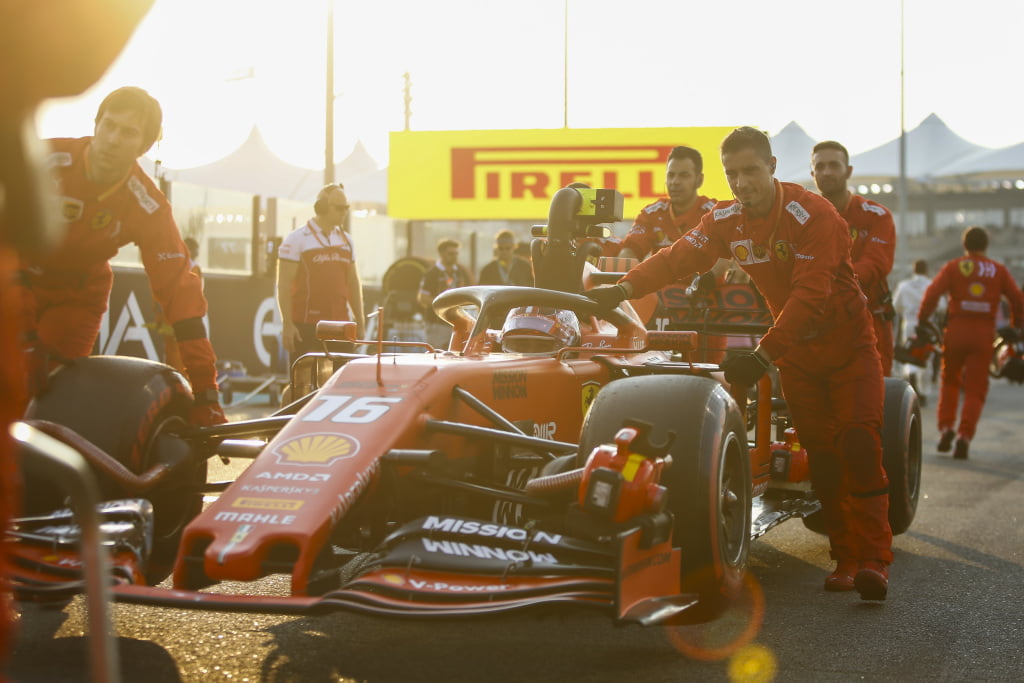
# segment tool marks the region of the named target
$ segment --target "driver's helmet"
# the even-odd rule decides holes
[[[501,334],[501,347],[504,352],[528,355],[550,355],[567,346],[577,346],[581,339],[581,330],[577,316],[571,311],[546,307],[526,306],[511,309],[507,315]]]

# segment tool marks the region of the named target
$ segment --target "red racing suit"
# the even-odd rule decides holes
[[[702,216],[715,206],[716,200],[700,195],[689,210],[677,216],[668,197],[662,198],[644,207],[637,216],[632,227],[624,239],[622,247],[628,248],[641,259],[671,245],[686,232],[698,224]],[[714,335],[701,335],[697,358],[700,362],[717,363],[724,358],[728,343],[727,337]],[[724,284],[724,278],[718,278],[717,284]]]
[[[67,226],[62,243],[43,258],[22,263],[27,327],[31,343],[41,344],[44,350],[69,360],[91,354],[107,304],[114,276],[109,261],[121,247],[133,241],[139,248],[154,298],[175,330],[184,365],[198,402],[212,404],[217,402],[216,359],[202,320],[208,309],[200,279],[191,271],[189,254],[175,223],[169,202],[137,163],[121,182],[107,188],[90,182],[86,172],[86,151],[91,138],[51,140],[50,163],[59,182],[60,209]]]
[[[970,252],[946,263],[926,290],[918,315],[919,323],[926,322],[935,311],[941,297],[947,294],[949,299],[944,341],[940,393],[937,411],[939,432],[952,431],[955,427],[960,391],[965,394],[957,432],[959,437],[969,442],[974,435],[985,401],[989,385],[989,369],[997,315],[1001,297],[1005,296],[1010,304],[1012,325],[1019,328],[1024,320],[1024,296],[1007,269],[1001,264],[987,258],[983,252]]]
[[[738,202],[721,202],[701,219],[700,224],[674,243],[635,267],[623,279],[632,285],[635,299],[681,277],[710,269],[719,258],[731,258],[746,271],[767,302],[775,323],[760,340],[760,346],[776,363],[795,428],[810,456],[813,485],[821,500],[834,558],[892,562],[892,537],[888,519],[888,481],[882,465],[881,429],[885,388],[869,313],[850,261],[850,236],[846,225],[829,201],[797,185],[775,181],[775,200],[767,217],[749,217]]]
[[[839,213],[848,223],[852,242],[851,257],[855,273],[868,300],[868,306],[871,313],[884,375],[890,376],[894,357],[893,311],[887,278],[894,265],[896,234],[892,213],[883,206],[852,193],[848,205]]]
[[[702,196],[698,196],[693,206],[683,214],[677,216],[674,212],[669,198],[662,198],[648,205],[641,210],[623,241],[622,248],[628,248],[640,259],[674,243],[685,232],[698,224],[702,216],[716,204],[715,200]]]

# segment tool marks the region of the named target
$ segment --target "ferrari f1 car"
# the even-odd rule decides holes
[[[405,341],[414,353],[384,352],[384,341],[354,340],[352,323],[320,323],[320,338],[370,347],[371,353],[327,352],[303,356],[292,369],[292,395],[304,396],[268,417],[195,430],[185,423],[192,396],[183,378],[165,365],[121,357],[89,357],[62,368],[30,408],[24,422],[74,447],[90,464],[102,488],[101,527],[113,566],[114,596],[121,601],[193,608],[301,613],[337,609],[396,616],[457,616],[566,604],[602,609],[616,620],[647,625],[702,622],[717,617],[741,589],[752,540],[789,518],[802,518],[811,529],[820,525],[820,506],[809,484],[807,459],[767,378],[755,389],[726,385],[717,366],[689,361],[703,334],[747,334],[764,325],[763,310],[728,310],[727,300],[681,312],[668,331],[644,329],[651,302],[627,302],[604,311],[580,292],[619,277],[593,268],[575,251],[578,241],[622,209],[615,191],[566,189],[553,197],[547,229],[532,243],[537,287],[466,287],[443,292],[432,305],[454,328],[448,351]],[[15,559],[15,587],[22,600],[64,599],[83,588],[78,528],[52,481],[28,477],[25,513],[7,534]],[[884,449],[891,487],[891,521],[896,534],[907,529],[915,513],[920,478],[921,424],[916,395],[905,382],[889,379],[886,386]],[[216,457],[253,459],[232,483],[207,482],[207,461]],[[288,577],[280,594],[243,587],[273,574]],[[675,295],[662,306],[686,308]]]

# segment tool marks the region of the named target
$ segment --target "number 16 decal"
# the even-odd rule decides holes
[[[390,405],[401,401],[401,397],[385,397],[367,396],[359,397],[353,400],[351,396],[339,396],[320,396],[316,398],[322,403],[301,418],[303,422],[319,422],[326,421],[329,417],[331,422],[340,423],[353,423],[362,424],[374,422],[381,417],[390,409]]]

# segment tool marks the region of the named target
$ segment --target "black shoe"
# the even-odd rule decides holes
[[[953,457],[955,459],[968,459],[968,454],[969,442],[963,439],[957,438],[955,445],[955,449]]]
[[[942,453],[949,452],[951,449],[954,439],[956,435],[954,431],[948,430],[943,433],[937,446],[937,450]]]

